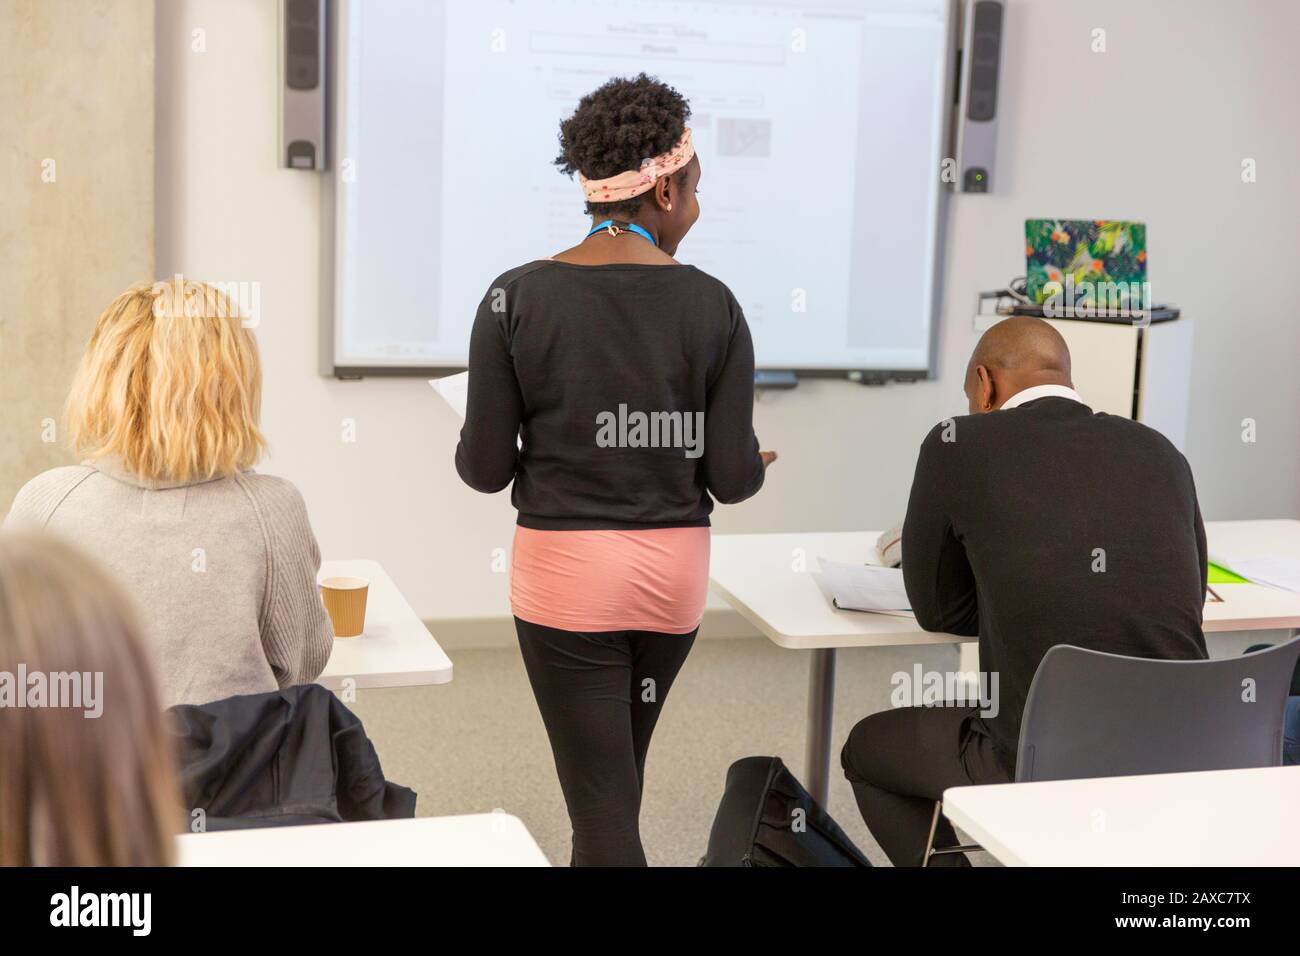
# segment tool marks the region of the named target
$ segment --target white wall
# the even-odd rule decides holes
[[[761,399],[755,417],[760,440],[782,454],[759,498],[715,513],[720,532],[880,528],[902,517],[918,442],[933,421],[964,410],[960,377],[975,337],[970,324],[976,294],[1023,272],[1023,219],[1033,216],[1128,218],[1148,221],[1153,290],[1197,319],[1188,449],[1207,518],[1300,516],[1299,323],[1292,301],[1297,243],[1300,70],[1292,40],[1300,30],[1300,5],[1285,0],[1227,3],[1217,0],[1009,0],[996,195],[955,197],[950,203],[938,381],[876,388],[816,381]],[[293,479],[304,492],[323,551],[330,556],[369,556],[381,560],[427,620],[508,615],[506,574],[492,572],[492,550],[509,547],[514,517],[507,495],[481,496],[460,485],[451,461],[459,425],[422,380],[331,381],[316,375],[319,192],[316,176],[276,167],[276,5],[265,0],[185,0],[158,4],[157,270],[223,281],[259,281],[262,288],[261,342],[266,372],[264,423],[273,451],[264,468]],[[1247,416],[1257,421],[1258,442],[1243,444],[1240,425]],[[1259,181],[1242,184],[1241,161],[1255,159]],[[1107,53],[1090,52],[1094,27],[1106,30]],[[340,440],[345,417],[356,421],[356,443]],[[195,29],[205,30],[206,52],[192,51]]]

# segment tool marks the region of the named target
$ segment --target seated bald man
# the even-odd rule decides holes
[[[855,726],[842,752],[842,764],[870,830],[895,865],[922,864],[936,802],[950,786],[1012,781],[1026,691],[1042,658],[1053,645],[1066,644],[1144,658],[1197,659],[1207,657],[1201,622],[1207,571],[1206,541],[1191,471],[1182,454],[1162,435],[1138,422],[1090,410],[1072,386],[1069,350],[1057,330],[1039,318],[1013,317],[993,326],[980,340],[968,366],[964,387],[971,414],[937,424],[921,446],[903,530],[902,564],[907,592],[918,621],[927,630],[979,637],[980,664],[992,699],[988,707],[901,707],[867,717]],[[957,842],[948,821],[940,820],[934,845],[951,846]],[[964,855],[933,856],[929,865],[969,865]]]

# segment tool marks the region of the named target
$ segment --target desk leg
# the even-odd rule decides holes
[[[968,642],[958,644],[959,654],[958,672],[961,676],[961,682],[964,689],[964,701],[978,700],[981,686],[979,678],[980,665],[978,642]]]
[[[825,810],[828,798],[836,655],[835,648],[819,648],[811,651],[805,765],[805,785],[812,796]]]
[[[974,673],[978,675],[979,669],[979,643],[971,640],[958,644],[959,654],[959,671],[963,673]]]

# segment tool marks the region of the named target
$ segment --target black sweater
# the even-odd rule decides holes
[[[460,477],[477,491],[498,492],[513,480],[512,500],[523,526],[546,529],[646,528],[708,525],[714,499],[729,504],[757,493],[764,475],[752,424],[754,358],[749,330],[737,301],[724,284],[691,266],[626,264],[588,266],[540,260],[509,271],[493,282],[478,310],[470,341],[468,411],[455,458]]]
[[[1064,644],[1144,658],[1195,659],[1207,657],[1201,624],[1207,572],[1206,540],[1191,472],[1185,458],[1159,433],[1131,420],[1092,412],[1087,406],[1063,397],[1046,397],[1012,409],[958,418],[936,426],[922,443],[903,531],[902,556],[907,592],[919,623],[927,630],[979,636],[980,670],[998,674],[999,714],[987,722],[996,750],[1008,769],[1013,768],[1026,693],[1040,660],[1053,645]]]

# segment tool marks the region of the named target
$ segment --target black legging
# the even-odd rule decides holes
[[[639,830],[639,816],[646,755],[655,724],[670,688],[693,643],[696,632],[680,635],[644,631],[570,632],[515,619],[522,655],[548,736],[573,829],[572,866],[646,866]]]

